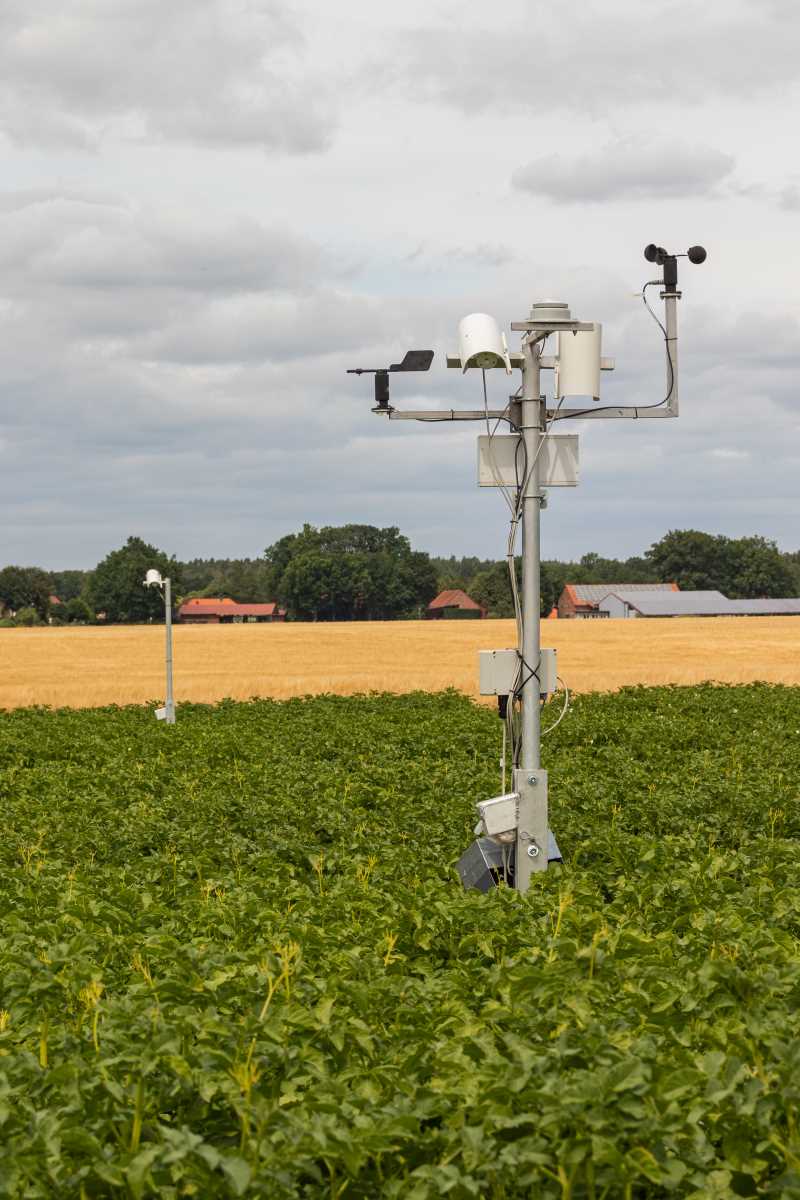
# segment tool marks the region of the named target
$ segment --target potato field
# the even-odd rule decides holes
[[[476,802],[499,792],[500,723],[493,711],[454,691],[182,705],[172,729],[156,723],[150,708],[20,709],[0,714],[0,798],[4,829],[0,885],[0,1196],[34,1198],[232,1197],[426,1200],[479,1198],[800,1197],[800,688],[757,684],[656,688],[583,695],[545,745],[552,823],[566,862],[538,877],[526,897],[501,886],[484,895],[462,892],[453,864],[472,839]]]

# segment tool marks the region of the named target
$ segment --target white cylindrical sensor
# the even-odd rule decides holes
[[[459,324],[459,355],[463,372],[472,367],[486,369],[498,367],[507,367],[506,356],[507,352],[497,323],[493,317],[484,313],[473,313],[463,318]]]
[[[591,330],[574,332],[559,332],[557,362],[555,377],[555,398],[578,396],[586,396],[598,401],[600,396],[602,325],[594,322]]]
[[[146,573],[145,586],[157,585],[161,585],[163,581],[160,572],[156,569],[149,569]]]

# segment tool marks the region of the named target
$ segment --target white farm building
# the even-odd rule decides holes
[[[646,592],[636,589],[619,588],[609,593],[598,601],[598,614],[610,618],[702,616],[782,615],[800,615],[800,599],[749,599],[731,600],[718,591],[711,590]]]

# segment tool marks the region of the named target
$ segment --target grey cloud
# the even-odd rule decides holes
[[[479,267],[503,267],[514,259],[514,251],[508,246],[498,243],[479,242],[475,245],[459,245],[447,248],[434,247],[421,243],[405,256],[405,263],[424,262],[430,264],[430,270],[440,271],[443,265],[450,264],[465,265]]]
[[[800,24],[783,5],[708,3],[701,7],[686,3],[653,2],[648,9],[583,5],[561,10],[541,6],[539,19],[530,11],[504,29],[456,21],[452,25],[406,31],[393,38],[392,59],[385,69],[394,74],[395,83],[416,100],[439,100],[467,113],[524,108],[543,118],[551,111],[575,111],[596,116],[620,105],[634,104],[639,108],[653,101],[684,105],[705,101],[716,95],[743,97],[765,92],[795,80],[800,44]]]
[[[222,148],[239,145],[253,145],[293,153],[319,152],[328,146],[333,132],[332,96],[320,82],[311,82],[303,75],[303,40],[286,7],[278,3],[251,3],[246,0],[129,0],[73,0],[68,6],[52,0],[6,0],[0,15],[0,127],[14,143],[93,148],[110,135],[135,140],[175,139]]]
[[[38,195],[25,204],[13,193],[5,201],[9,214],[0,227],[0,295],[45,286],[112,290],[157,288],[203,293],[302,288],[321,273],[331,269],[322,250],[311,241],[284,228],[269,228],[250,218],[240,218],[223,224],[137,210],[82,197],[54,194],[46,199]]]
[[[717,149],[652,139],[628,138],[576,157],[551,154],[532,161],[514,172],[512,182],[516,188],[557,202],[578,203],[601,203],[608,200],[637,199],[706,194],[729,175],[735,164],[733,157]]]
[[[393,343],[398,346],[420,339],[419,328],[429,328],[437,320],[432,305],[423,298],[400,297],[387,304],[385,299],[324,285],[307,291],[304,295],[252,293],[244,296],[223,296],[171,322],[163,331],[150,333],[136,347],[145,358],[182,363],[225,363],[290,362],[346,353],[354,360],[350,365],[379,365],[398,351],[390,349]]]

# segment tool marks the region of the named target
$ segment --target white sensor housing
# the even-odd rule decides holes
[[[513,791],[477,804],[477,809],[480,820],[487,836],[494,837],[515,830],[518,824],[519,794]]]
[[[162,585],[163,581],[160,572],[156,569],[149,569],[146,573],[146,577],[144,583],[145,586]]]
[[[558,400],[563,397],[586,396],[599,401],[600,395],[601,348],[602,325],[595,322],[591,330],[558,333],[558,349],[555,376],[555,395]]]
[[[459,355],[462,367],[462,373],[471,367],[486,369],[501,367],[505,368],[507,374],[512,373],[506,343],[494,318],[485,313],[473,313],[463,318],[459,324]]]

